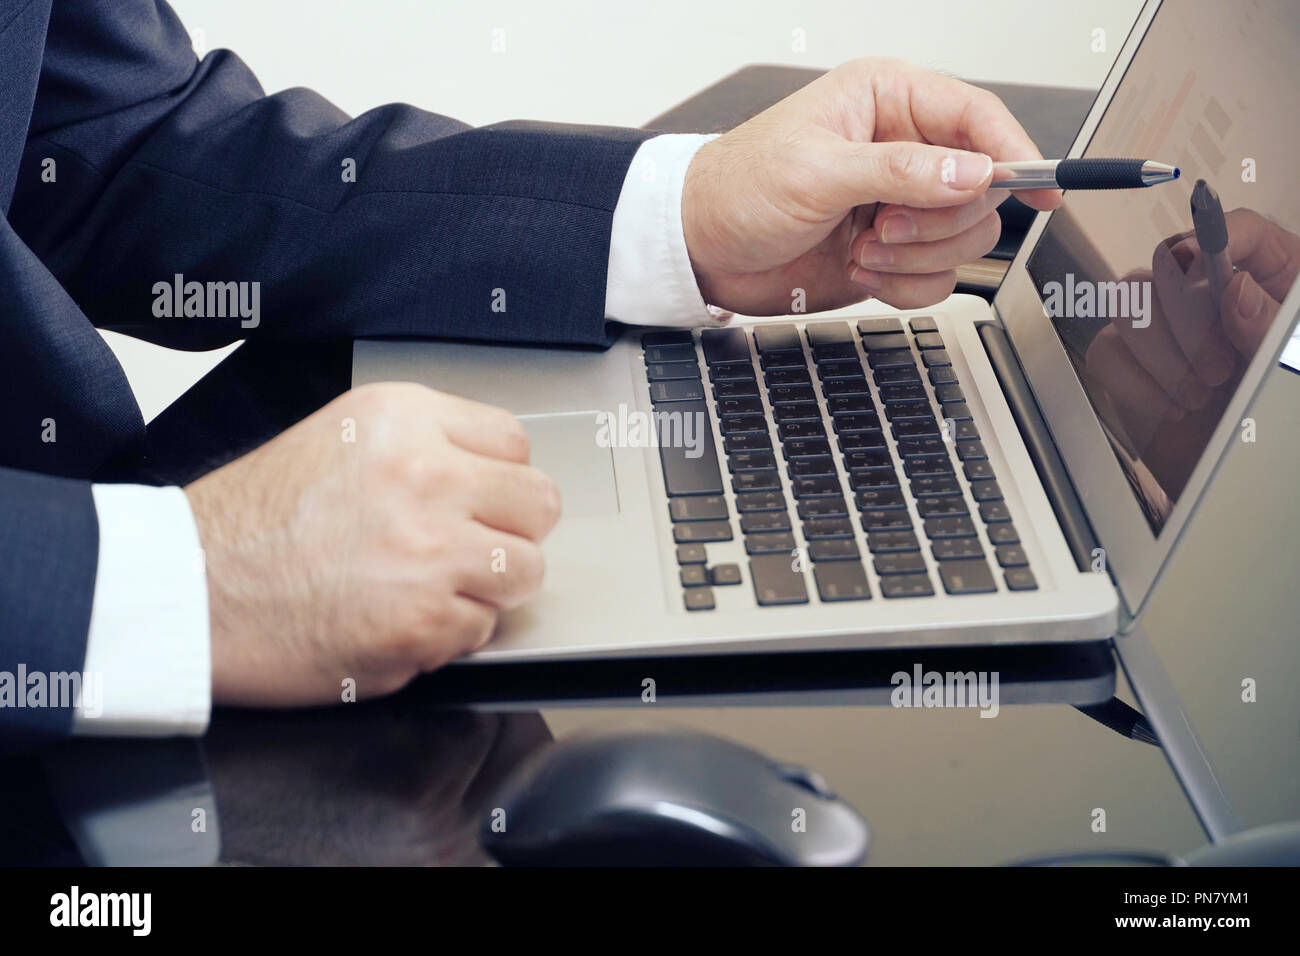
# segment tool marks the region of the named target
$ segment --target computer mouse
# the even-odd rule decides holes
[[[483,848],[502,865],[580,865],[849,866],[865,861],[870,843],[866,821],[831,791],[819,775],[807,769],[776,763],[754,750],[703,733],[672,730],[635,730],[614,733],[582,734],[567,738],[536,754],[517,769],[490,802],[479,834]]]

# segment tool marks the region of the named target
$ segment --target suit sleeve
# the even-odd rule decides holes
[[[603,305],[612,218],[628,167],[647,131],[516,122],[477,129],[407,105],[386,105],[352,119],[312,91],[294,88],[267,97],[247,67],[227,50],[196,60],[184,27],[167,4],[150,0],[57,0],[10,221],[96,324],[175,348],[207,349],[241,338],[323,340],[368,336],[434,336],[524,342],[609,344]],[[162,297],[165,284],[183,292]]]
[[[54,706],[48,683],[51,675],[68,675],[82,671],[98,561],[98,525],[90,483],[0,468],[0,609],[0,752],[25,744],[65,735],[71,731],[75,711],[69,706]],[[27,679],[31,674],[47,684],[45,697],[38,696],[37,686]]]

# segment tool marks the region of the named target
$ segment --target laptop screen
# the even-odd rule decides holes
[[[1300,151],[1300,128],[1293,77],[1295,51],[1300,45],[1300,5],[1293,0],[1251,0],[1239,3],[1166,0],[1155,16],[1083,155],[1151,159],[1181,167],[1181,179],[1140,190],[1067,192],[1027,262],[1029,275],[1154,532],[1158,536],[1193,471],[1300,265],[1300,196],[1295,163]]]

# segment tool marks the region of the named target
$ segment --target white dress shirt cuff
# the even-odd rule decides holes
[[[187,497],[180,488],[109,484],[92,486],[99,527],[98,565],[83,675],[82,705],[74,712],[73,733],[79,735],[144,736],[197,735],[206,731],[211,707],[211,673],[207,584],[200,541]]]
[[[685,242],[681,215],[682,193],[686,171],[697,150],[717,136],[700,134],[665,134],[643,141],[629,166],[613,218],[605,304],[607,317],[627,324],[651,326],[713,326],[726,324],[731,314],[706,306],[699,292]]]

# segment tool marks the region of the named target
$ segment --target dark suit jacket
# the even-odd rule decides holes
[[[353,120],[310,90],[294,89],[267,97],[241,60],[224,50],[197,60],[180,20],[162,0],[0,0],[0,496],[0,671],[73,671],[82,665],[96,570],[97,525],[88,481],[140,453],[146,429],[122,370],[94,327],[109,328],[178,349],[209,349],[240,338],[315,341],[363,336],[412,335],[608,345],[604,301],[611,220],[627,168],[646,131],[518,123],[476,129],[406,105],[383,106]],[[180,273],[186,282],[260,282],[260,323],[244,329],[240,318],[154,317],[155,285]],[[70,711],[0,708],[0,738],[66,733]],[[495,289],[505,290],[506,311],[492,310]],[[356,182],[345,181],[346,160],[355,161]]]

